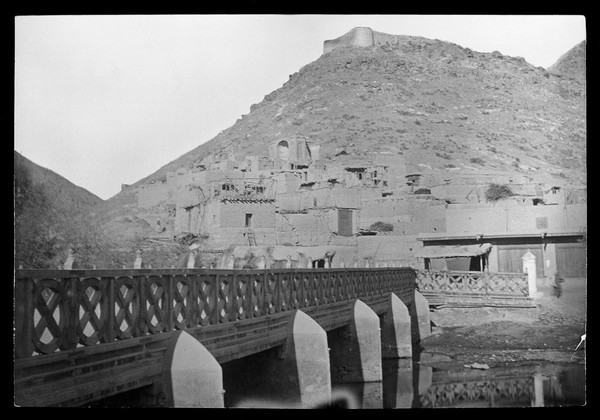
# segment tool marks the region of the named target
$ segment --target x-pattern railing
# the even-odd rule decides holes
[[[275,313],[380,295],[408,287],[415,289],[415,271],[411,268],[382,268],[374,269],[348,268],[342,269],[216,270],[199,269],[169,270],[17,270],[15,285],[15,357],[20,358],[66,350],[176,330],[245,320]]]
[[[417,270],[416,285],[419,290],[427,292],[437,292],[468,295],[469,294],[497,295],[525,297],[529,296],[528,281],[527,274],[516,273],[479,272],[471,271],[441,271]]]

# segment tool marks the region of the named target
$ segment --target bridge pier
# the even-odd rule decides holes
[[[381,326],[381,334],[382,356],[385,359],[402,358],[412,358],[412,352],[411,318],[408,309],[398,296],[391,292],[390,294],[387,312],[383,316]]]
[[[210,408],[224,408],[222,370],[220,365],[208,350],[197,340],[185,331],[178,331],[173,334],[169,348],[166,353],[163,364],[163,372],[162,391],[166,395],[166,406],[177,407]]]
[[[352,320],[348,326],[332,330],[329,335],[332,382],[369,382],[382,380],[382,365],[380,331],[380,321],[378,315],[365,303],[357,299],[353,307]]]
[[[431,322],[429,304],[427,300],[419,291],[415,290],[414,293],[414,302],[412,306],[412,310],[411,317],[416,318],[412,320],[413,330],[413,342],[417,343],[422,340],[431,335]]]
[[[227,385],[231,387],[233,392],[239,395],[244,395],[243,399],[231,403],[238,407],[258,407],[305,408],[329,404],[331,400],[331,379],[327,335],[320,325],[309,316],[300,310],[296,310],[289,323],[287,340],[284,345],[256,356],[240,359],[227,363]]]

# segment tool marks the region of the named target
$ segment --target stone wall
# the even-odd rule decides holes
[[[138,208],[148,208],[167,202],[174,202],[174,191],[165,183],[154,183],[156,184],[142,185],[138,190]]]
[[[275,228],[275,204],[268,202],[225,202],[220,204],[220,228],[245,228],[245,218],[246,214],[252,214],[252,228],[258,229],[263,228]]]
[[[250,245],[250,241],[248,235],[248,230],[243,228],[224,227],[216,231],[210,235],[210,243],[212,248],[217,249],[223,249],[235,245]],[[253,238],[252,244],[256,243],[256,245],[272,245],[276,243],[277,239],[277,235],[274,228],[252,228]]]
[[[392,196],[368,199],[362,199],[360,208],[358,225],[360,229],[368,229],[373,223],[380,222],[388,223],[393,225],[393,231],[386,234],[391,235],[415,235],[419,233],[428,232],[444,231],[446,226],[445,213],[445,205],[430,201],[412,198]]]
[[[330,208],[334,207],[345,208],[359,208],[360,204],[360,191],[357,189],[351,189],[320,187],[308,189],[301,189],[300,191],[280,194],[277,197],[277,202],[280,209],[286,211],[299,211],[314,208]]]
[[[587,228],[587,204],[582,204],[562,206],[556,205],[518,206],[505,207],[499,203],[495,206],[476,206],[469,207],[462,205],[449,205],[446,211],[446,231],[452,233],[473,232],[477,233],[494,232],[525,232],[562,229],[579,230]],[[536,221],[536,218],[545,218],[545,221]]]
[[[277,213],[276,220],[278,240],[278,244],[289,244],[306,246],[323,245],[328,243],[332,234],[330,227],[330,210],[314,209],[316,210],[310,210],[305,214],[301,213],[283,214]]]
[[[357,257],[359,261],[359,265],[362,267],[366,258],[371,259],[380,266],[384,264],[388,266],[407,266],[418,267],[418,260],[413,256],[416,251],[422,248],[421,242],[417,240],[417,235],[395,236],[390,236],[379,234],[375,236],[359,236],[357,239]]]

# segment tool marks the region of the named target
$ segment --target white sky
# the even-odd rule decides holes
[[[506,15],[215,15],[139,15],[73,16],[19,16],[15,18],[15,132],[14,149],[37,164],[50,169],[106,200],[120,191],[121,183],[134,183],[228,128],[255,103],[284,84],[289,76],[322,55],[323,41],[339,37],[355,27],[363,25],[387,34],[420,36],[452,42],[479,52],[498,51],[505,55],[523,57],[532,65],[548,67],[564,53],[586,38],[585,18],[581,16],[533,15],[522,16]]]

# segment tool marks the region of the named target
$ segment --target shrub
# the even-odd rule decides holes
[[[379,221],[374,223],[369,227],[369,230],[374,231],[386,232],[393,231],[393,225],[389,223]]]
[[[485,196],[487,201],[493,201],[493,202],[513,196],[514,194],[509,187],[505,185],[501,185],[492,183],[486,191]]]
[[[471,158],[470,161],[471,163],[483,165],[485,164],[485,162],[482,158],[476,157],[475,158]]]

